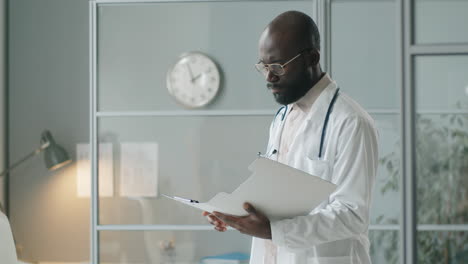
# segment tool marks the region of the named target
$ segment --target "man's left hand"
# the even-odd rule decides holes
[[[249,203],[244,203],[243,207],[249,214],[246,216],[240,216],[242,217],[228,215],[218,212],[213,212],[214,215],[228,225],[236,229],[242,233],[256,237],[266,239],[271,239],[272,237],[271,233],[270,222],[268,218],[264,214],[257,210]]]

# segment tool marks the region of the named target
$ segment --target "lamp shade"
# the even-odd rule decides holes
[[[41,139],[42,143],[49,143],[49,145],[44,151],[44,159],[46,166],[49,170],[54,170],[59,168],[71,162],[68,154],[65,149],[56,143],[51,134],[51,133],[47,130],[42,133]]]

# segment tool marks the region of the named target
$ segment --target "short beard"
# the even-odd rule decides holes
[[[296,86],[295,84],[291,85],[291,90],[287,91],[285,92],[287,93],[279,93],[273,94],[274,97],[276,102],[282,105],[287,105],[293,103],[297,101],[301,98],[308,92],[311,87],[304,85],[304,82],[297,82]]]

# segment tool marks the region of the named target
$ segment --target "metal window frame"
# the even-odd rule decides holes
[[[413,76],[411,59],[408,53],[412,42],[413,23],[412,0],[398,0],[399,4],[400,26],[400,48],[401,64],[401,78],[398,82],[402,85],[400,90],[401,98],[401,110],[402,114],[401,119],[402,156],[401,169],[402,173],[400,182],[402,187],[402,200],[401,198],[402,217],[401,221],[402,225],[402,230],[400,237],[401,262],[407,264],[416,263],[417,259],[416,244],[416,207],[415,202],[416,194],[415,175],[416,171],[415,166],[416,157],[415,152],[415,126],[414,122],[415,118],[414,110],[415,96],[411,83]]]
[[[89,136],[90,140],[91,174],[91,194],[90,233],[90,262],[94,264],[99,263],[99,244],[98,246],[99,238],[99,234],[97,229],[98,223],[98,217],[99,213],[98,209],[98,196],[97,163],[97,117],[96,113],[97,107],[97,42],[97,3],[94,1],[89,1],[89,33],[90,35],[89,42],[90,62],[89,60],[90,80],[90,129]]]

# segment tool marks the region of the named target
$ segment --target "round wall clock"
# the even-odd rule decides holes
[[[196,108],[204,106],[213,101],[220,87],[220,72],[215,62],[207,56],[199,52],[189,52],[181,55],[177,61],[169,70],[166,77],[168,91],[175,99],[179,103],[185,107],[190,108]]]

